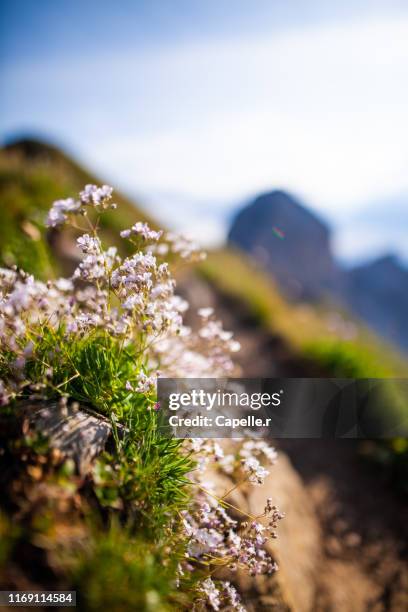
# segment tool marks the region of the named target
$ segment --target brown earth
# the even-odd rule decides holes
[[[309,539],[310,517],[305,521],[305,532],[297,528],[290,561],[282,570],[286,575],[282,577],[292,590],[292,609],[319,612],[343,612],[384,611],[401,612],[408,609],[408,571],[407,554],[408,506],[387,481],[374,472],[374,468],[365,464],[358,455],[361,442],[353,440],[282,439],[274,443],[286,453],[303,483],[303,492],[294,495],[305,495],[313,512],[321,533],[319,555],[314,556],[315,570],[309,577],[313,582],[313,598],[305,594],[305,605],[300,605],[302,584],[300,579],[296,590],[297,557],[303,559],[301,552]],[[295,355],[282,339],[259,328],[249,315],[244,306],[217,292],[204,281],[190,277],[181,283],[181,291],[189,300],[192,311],[201,306],[213,306],[226,329],[233,331],[242,348],[236,358],[244,377],[294,377],[325,376],[313,364]],[[272,479],[270,492],[263,490],[263,495],[274,495],[274,484]],[[272,599],[270,605],[262,609],[276,609]],[[299,499],[292,498],[290,503],[298,505]],[[193,314],[189,323],[196,324]]]

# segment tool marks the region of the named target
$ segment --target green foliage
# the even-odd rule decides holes
[[[249,315],[255,323],[262,327],[269,327],[273,322],[275,307],[271,299],[273,292],[265,290],[261,272],[249,261],[244,261],[242,255],[237,255],[231,250],[225,250],[210,253],[206,260],[199,266],[199,273],[205,280],[227,295],[244,303]]]
[[[119,433],[118,448],[112,453],[106,452],[97,460],[94,471],[95,491],[102,506],[110,508],[120,508],[124,516],[137,520],[137,530],[155,540],[169,536],[169,532],[178,524],[179,513],[189,505],[191,491],[187,475],[194,467],[194,462],[188,456],[181,452],[181,441],[163,437],[157,430],[157,421],[155,413],[149,412],[141,418],[128,416],[124,434]]]
[[[3,263],[7,265],[17,264],[29,272],[46,277],[52,276],[53,267],[58,267],[45,240],[45,231],[41,213],[49,200],[49,197],[58,198],[61,192],[61,187],[57,188],[54,180],[41,169],[29,170],[15,163],[11,163],[3,154],[0,158],[0,180],[1,208],[2,221],[0,225],[0,257]]]
[[[176,589],[176,576],[177,566],[184,553],[182,542],[175,533],[164,543],[157,545],[150,540],[134,536],[132,529],[120,526],[115,520],[102,539],[97,531],[92,535],[84,555],[77,559],[73,571],[73,586],[79,593],[78,605],[85,611],[109,610],[111,612],[126,612],[132,610],[143,612],[162,612],[185,609],[189,607],[188,599],[181,590]]]
[[[342,378],[384,378],[392,376],[392,369],[387,365],[386,361],[380,362],[373,353],[362,344],[351,341],[327,339],[323,339],[316,342],[311,342],[305,345],[304,352],[307,357],[311,358],[326,368],[332,376]]]
[[[180,534],[180,513],[190,505],[191,485],[187,474],[194,469],[194,460],[181,449],[182,441],[163,436],[159,430],[154,398],[126,389],[126,380],[134,381],[143,365],[143,351],[131,344],[125,347],[108,333],[96,332],[64,344],[64,329],[44,327],[35,341],[32,357],[26,363],[26,375],[35,380],[45,379],[50,398],[66,395],[110,418],[114,429],[114,443],[96,461],[90,482],[99,510],[93,509],[89,516],[91,538],[85,549],[75,546],[69,551],[70,561],[61,565],[65,579],[70,579],[79,593],[82,610],[98,610],[104,607],[110,610],[173,610],[189,599],[175,586],[177,564],[184,551],[187,539]],[[35,453],[48,452],[48,446],[36,438],[26,447]],[[51,514],[37,516],[36,524],[50,529]],[[0,554],[6,560],[12,549],[12,540],[4,540]],[[72,475],[63,463],[65,481]],[[3,369],[7,368],[7,360],[3,356]],[[106,527],[104,516],[110,517]]]
[[[41,335],[37,338],[32,356],[26,363],[26,375],[33,380],[44,380],[50,399],[63,395],[77,401],[110,418],[115,432],[115,448],[109,453],[104,453],[99,459],[95,468],[95,480],[97,497],[103,506],[121,509],[128,515],[137,512],[140,527],[157,536],[170,517],[184,508],[189,498],[185,486],[189,483],[185,475],[195,467],[193,461],[181,451],[181,441],[168,438],[160,434],[155,406],[156,396],[129,391],[126,385],[127,381],[135,381],[144,364],[145,353],[132,343],[126,346],[108,333],[97,331],[74,339],[68,343],[64,342],[64,328],[43,327]]]
[[[43,327],[40,335],[36,340],[32,357],[26,363],[26,374],[34,380],[46,380],[48,387],[58,395],[66,395],[77,401],[90,404],[94,409],[105,415],[114,414],[121,419],[129,409],[137,407],[146,409],[146,398],[140,394],[131,393],[126,388],[126,381],[133,381],[143,366],[143,352],[133,344],[124,345],[109,334],[98,331],[94,331],[67,343],[64,338],[64,329],[61,325],[57,330],[50,327]],[[52,375],[47,374],[52,368]]]

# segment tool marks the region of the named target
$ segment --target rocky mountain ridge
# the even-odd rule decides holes
[[[408,271],[395,255],[387,255],[348,270],[336,260],[331,247],[331,230],[328,224],[291,195],[283,191],[277,190],[259,196],[238,212],[231,226],[228,236],[228,242],[248,253],[264,267],[275,279],[288,298],[295,300],[316,301],[327,300],[337,302],[349,308],[378,333],[404,350],[408,351],[408,327],[406,321],[408,310]]]

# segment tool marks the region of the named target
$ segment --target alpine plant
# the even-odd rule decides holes
[[[147,223],[139,222],[120,233],[122,240],[130,242],[133,253],[121,258],[116,247],[104,248],[99,230],[102,215],[117,207],[112,201],[112,187],[87,185],[76,199],[57,200],[51,207],[46,222],[51,229],[68,224],[81,233],[77,239],[78,262],[72,277],[43,282],[15,267],[0,269],[0,328],[1,356],[0,405],[4,406],[19,398],[45,399],[59,394],[65,402],[75,379],[84,374],[75,367],[68,380],[60,376],[69,359],[66,347],[103,338],[109,342],[109,346],[132,357],[120,384],[119,398],[142,397],[144,409],[159,409],[155,400],[156,380],[161,375],[172,377],[215,377],[231,375],[235,369],[230,355],[239,350],[239,344],[214,316],[213,308],[200,308],[201,327],[195,333],[183,323],[183,315],[189,304],[175,293],[176,285],[169,262],[200,260],[205,256],[196,245],[183,236],[151,229]],[[190,475],[191,488],[194,493],[188,509],[180,513],[179,518],[186,542],[185,560],[180,563],[175,581],[181,587],[184,573],[196,572],[195,609],[244,610],[233,584],[215,578],[218,569],[227,569],[232,573],[245,568],[252,576],[273,573],[278,567],[264,547],[267,541],[276,537],[277,523],[283,516],[269,497],[260,516],[252,516],[230,505],[225,495],[221,498],[209,479],[213,470],[220,470],[244,487],[261,485],[276,460],[276,452],[263,441],[249,439],[241,444],[230,442],[227,453],[216,441],[192,439],[185,441],[182,452],[194,457],[196,468]],[[109,409],[120,419],[123,415],[117,402],[102,402],[97,408],[106,413]]]

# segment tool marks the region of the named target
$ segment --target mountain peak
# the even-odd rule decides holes
[[[402,347],[406,350],[408,349],[408,335],[406,329],[406,314],[408,310],[408,271],[396,254],[389,253],[365,264],[360,265],[349,272],[349,302],[355,312],[383,335]]]
[[[338,269],[330,250],[330,231],[327,224],[290,194],[282,190],[275,190],[258,196],[238,213],[231,227],[228,238],[229,242],[248,252],[272,273],[289,296],[295,298],[315,298],[325,292],[329,287],[334,277],[338,277]]]
[[[264,214],[266,218],[280,217],[283,221],[290,218],[301,220],[306,223],[312,223],[324,233],[329,235],[329,229],[326,223],[317,215],[311,211],[294,195],[282,189],[276,189],[271,191],[262,193],[249,203],[246,207]]]

